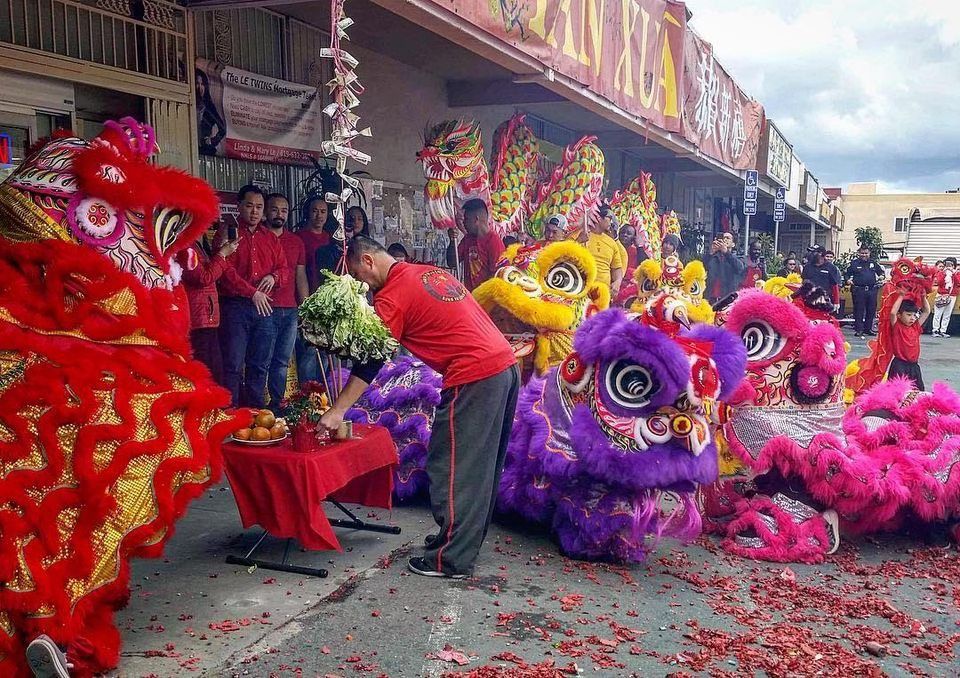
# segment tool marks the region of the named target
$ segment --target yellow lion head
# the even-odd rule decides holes
[[[597,280],[596,264],[592,255],[582,246],[574,242],[566,241],[525,247],[513,245],[506,250],[494,277],[477,287],[472,294],[488,313],[510,342],[520,364],[529,360],[538,374],[544,374],[552,365],[559,364],[572,350],[573,333],[585,318],[595,312],[609,307],[610,299],[609,289]]]
[[[714,320],[714,311],[703,296],[706,290],[706,271],[701,261],[694,260],[684,266],[677,256],[671,255],[660,261],[648,259],[640,263],[634,274],[638,294],[631,306],[631,311],[639,313],[643,311],[651,300],[660,295],[666,295],[682,300],[685,304],[690,322],[700,322],[712,324]]]

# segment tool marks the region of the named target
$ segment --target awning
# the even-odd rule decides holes
[[[912,213],[912,220],[921,222],[926,221],[941,220],[960,221],[960,208],[946,207],[948,208],[925,208],[921,207],[915,209]]]

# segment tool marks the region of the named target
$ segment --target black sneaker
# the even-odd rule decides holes
[[[424,540],[424,545],[429,548],[430,547],[439,540],[441,534],[437,533],[435,534],[431,534],[426,536]]]
[[[429,577],[459,579],[465,579],[469,576],[466,574],[455,574],[436,570],[423,558],[411,558],[408,562],[408,569],[412,572],[419,575]]]
[[[33,640],[28,646],[25,653],[28,664],[35,678],[70,678],[69,670],[70,666],[64,653],[49,636],[42,634]]]
[[[870,337],[876,336],[876,332],[872,331],[868,331],[864,333],[868,336],[872,336]]]
[[[859,332],[856,332],[854,336],[857,338],[862,338],[863,336],[863,334]]]

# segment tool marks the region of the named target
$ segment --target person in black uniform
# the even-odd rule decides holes
[[[815,245],[808,248],[808,257],[801,274],[804,281],[810,281],[815,285],[827,291],[830,295],[836,311],[839,307],[839,289],[840,279],[839,272],[836,267],[828,262],[825,257],[825,249],[819,245]]]
[[[860,337],[864,334],[873,335],[873,324],[877,311],[877,288],[883,281],[885,275],[883,269],[870,255],[870,249],[866,247],[859,247],[857,258],[851,262],[846,272],[845,280],[852,285],[852,295],[854,318],[855,336]]]

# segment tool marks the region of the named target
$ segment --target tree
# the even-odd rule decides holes
[[[882,232],[877,227],[859,227],[855,229],[856,239],[860,247],[866,247],[870,249],[871,259],[878,260],[883,258],[883,239]]]

